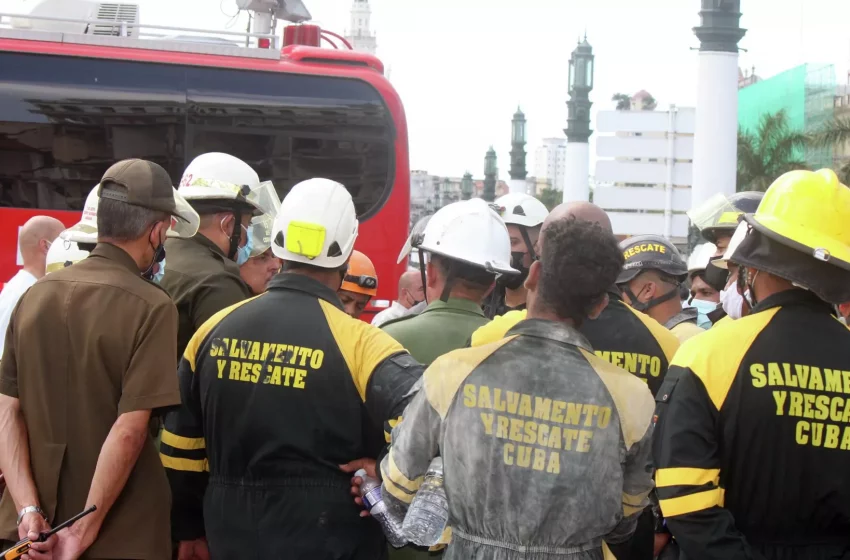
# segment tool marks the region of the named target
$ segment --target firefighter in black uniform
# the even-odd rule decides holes
[[[399,417],[423,369],[387,333],[346,315],[336,294],[345,274],[358,229],[352,197],[341,184],[325,179],[313,179],[297,184],[284,199],[274,225],[271,250],[284,261],[283,272],[271,281],[266,293],[223,310],[202,326],[187,347],[178,372],[183,406],[167,416],[162,438],[162,459],[168,473],[173,495],[172,530],[180,545],[180,558],[190,558],[207,547],[212,558],[379,559],[387,549],[377,522],[359,516],[360,510],[350,501],[350,476],[340,466],[370,455],[369,442],[382,435],[382,426]]]
[[[847,559],[850,553],[850,332],[834,317],[832,304],[850,300],[850,192],[829,169],[816,172],[794,171],[783,175],[769,188],[756,212],[743,217],[746,236],[730,257],[739,266],[740,283],[749,289],[753,312],[740,320],[725,322],[682,345],[657,398],[654,456],[658,497],[668,525],[684,554],[693,559]]]

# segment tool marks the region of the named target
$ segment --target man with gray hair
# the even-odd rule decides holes
[[[3,350],[3,340],[12,312],[22,295],[39,279],[45,275],[46,259],[47,252],[51,244],[65,227],[58,219],[47,216],[33,216],[21,227],[18,240],[23,266],[3,288],[0,292],[0,356]]]
[[[154,162],[127,159],[108,168],[100,184],[97,216],[98,242],[88,258],[50,274],[25,293],[11,318],[0,368],[0,470],[6,475],[7,491],[0,502],[0,540],[36,539],[39,533],[94,505],[96,511],[27,552],[29,558],[76,558],[84,553],[93,558],[169,558],[171,553],[169,517],[170,495],[167,479],[147,426],[152,414],[181,403],[176,373],[177,311],[169,296],[152,281],[162,267],[165,236],[192,236],[198,228],[199,217],[176,192],[166,171]]]

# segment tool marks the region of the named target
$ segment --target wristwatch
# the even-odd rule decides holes
[[[43,517],[47,522],[47,516],[43,510],[38,506],[26,506],[20,510],[16,522],[17,526],[19,526],[24,516],[29,513],[37,513]]]

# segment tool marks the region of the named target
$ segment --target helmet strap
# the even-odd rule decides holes
[[[230,243],[227,258],[231,260],[235,260],[241,239],[241,233],[242,209],[237,207],[233,210],[234,224],[230,239]]]
[[[536,260],[536,254],[533,245],[530,240],[530,236],[528,234],[528,227],[520,226],[519,228],[527,248],[532,261]]]
[[[635,294],[631,290],[628,285],[624,285],[621,290],[624,294],[628,296],[631,302],[631,307],[640,312],[644,312],[662,303],[672,299],[678,296],[679,292],[678,285],[663,295],[650,300],[646,302],[640,302]]]
[[[454,272],[451,267],[445,279],[445,284],[440,297],[440,301],[447,302],[450,296],[455,280],[455,276]]]
[[[422,284],[423,288],[424,300],[427,304],[427,286],[426,279],[425,262],[424,253],[420,248],[418,252],[419,267]]]

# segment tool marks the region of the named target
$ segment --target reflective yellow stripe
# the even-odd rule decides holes
[[[194,460],[171,457],[160,453],[161,460],[164,467],[175,470],[191,472],[209,472],[208,459],[198,460]]]
[[[645,509],[645,506],[633,506],[623,502],[623,510],[624,516],[628,517],[639,513]]]
[[[205,449],[205,438],[189,438],[180,436],[163,429],[161,436],[161,442],[178,449],[187,450]]]
[[[414,498],[415,494],[409,494],[405,492],[391,480],[388,478],[384,478],[384,486],[389,492],[392,496],[406,504],[410,504]]]
[[[665,517],[673,517],[707,509],[716,506],[722,506],[724,499],[724,491],[720,488],[716,488],[711,490],[701,492],[685,496],[659,501],[662,512]]]
[[[388,471],[385,478],[389,478],[395,485],[411,493],[416,493],[424,480],[423,475],[414,480],[408,479],[400,470],[395,463],[392,452],[390,453],[388,463]]]
[[[658,469],[656,472],[656,486],[660,488],[673,486],[686,485],[700,486],[709,483],[718,484],[719,480],[720,469],[712,469],[690,468],[683,467],[681,468],[670,468]]]
[[[626,505],[642,509],[645,505],[644,501],[647,497],[649,493],[649,489],[647,491],[637,495],[634,495],[623,492],[622,497],[622,501],[624,505]]]

